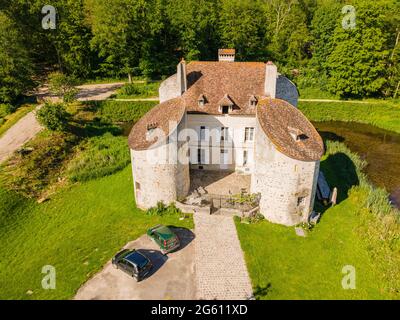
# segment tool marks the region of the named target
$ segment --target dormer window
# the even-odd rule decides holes
[[[293,139],[297,142],[303,141],[308,139],[309,137],[298,129],[289,127],[288,129],[289,133]]]
[[[258,102],[258,99],[253,95],[252,95],[249,100],[249,105],[253,107],[256,107]]]
[[[149,135],[158,127],[158,123],[154,122],[155,123],[148,123],[147,126],[147,135]]]
[[[231,98],[230,98],[228,94],[225,94],[223,98],[219,101],[219,111],[223,114],[229,114],[233,109],[234,103]]]
[[[202,94],[201,94],[198,99],[198,105],[199,107],[203,107],[205,105],[206,99],[204,95]]]

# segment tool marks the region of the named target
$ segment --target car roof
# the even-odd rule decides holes
[[[171,231],[171,229],[165,226],[162,225],[153,230],[153,232],[157,233],[163,240],[168,240],[177,236]]]
[[[139,267],[140,268],[144,266],[148,263],[148,259],[142,254],[139,252],[135,250],[134,250],[124,257],[124,261],[125,260]]]

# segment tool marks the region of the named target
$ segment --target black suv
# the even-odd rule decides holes
[[[137,280],[137,281],[141,281],[150,271],[152,267],[152,264],[149,258],[144,255],[136,250],[131,250],[125,249],[120,252],[112,259],[112,263],[115,268],[120,269]]]

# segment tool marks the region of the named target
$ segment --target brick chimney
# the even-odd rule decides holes
[[[275,98],[276,94],[276,86],[278,74],[277,70],[277,66],[270,61],[269,60],[266,64],[265,83],[265,95],[271,97],[271,98]]]
[[[218,57],[219,61],[232,62],[236,61],[235,60],[235,49],[219,49],[218,52]]]
[[[187,90],[187,84],[186,67],[186,63],[184,59],[183,58],[177,66],[177,79],[178,93],[180,97],[184,92],[188,91]]]

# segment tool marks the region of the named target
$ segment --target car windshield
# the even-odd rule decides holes
[[[143,255],[136,251],[132,253],[125,257],[126,260],[132,263],[138,267],[140,269],[147,265],[148,261]]]
[[[163,240],[169,240],[175,238],[175,236],[171,230],[167,227],[164,226],[159,228],[156,231],[160,236]]]

